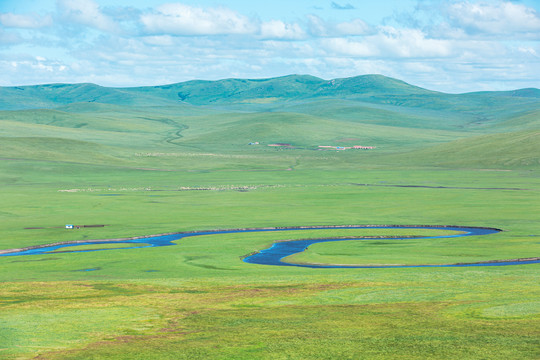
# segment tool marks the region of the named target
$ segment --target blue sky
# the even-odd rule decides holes
[[[540,0],[509,1],[443,0],[341,0],[333,1],[311,0],[277,0],[264,2],[237,0],[184,1],[166,0],[1,0],[0,8],[0,86],[52,83],[91,82],[106,86],[132,86],[165,84],[196,79],[261,78],[295,74],[309,74],[326,79],[376,73],[397,78],[425,88],[453,93],[486,90],[503,90],[530,87],[540,88]]]

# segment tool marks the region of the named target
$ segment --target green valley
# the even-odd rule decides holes
[[[451,225],[499,228],[502,233],[455,239],[384,241],[376,237],[432,235],[430,230],[327,230],[323,232],[214,234],[182,239],[176,245],[134,249],[121,244],[79,245],[78,250],[100,250],[72,253],[59,250],[48,254],[0,257],[0,358],[13,359],[310,359],[455,359],[459,358],[526,359],[539,358],[540,264],[460,268],[320,269],[249,264],[242,261],[245,256],[267,248],[277,241],[319,237],[374,237],[367,240],[317,244],[294,256],[296,262],[337,264],[440,264],[540,257],[540,89],[449,94],[427,90],[379,74],[331,80],[295,75],[270,79],[201,81],[137,88],[107,88],[92,84],[57,84],[0,88],[0,251],[58,242],[126,238],[176,232],[247,228],[340,225]],[[66,230],[66,223],[81,227]]]

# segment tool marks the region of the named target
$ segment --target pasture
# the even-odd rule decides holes
[[[377,240],[377,236],[432,236],[431,230],[364,229],[204,235],[180,239],[175,246],[129,249],[121,247],[100,251],[0,257],[0,357],[8,359],[189,359],[198,358],[233,359],[387,359],[466,358],[489,359],[528,359],[540,357],[540,264],[474,268],[320,269],[255,265],[241,259],[278,241],[326,236],[374,236],[369,240],[316,244],[294,258],[301,262],[353,264],[406,264],[475,262],[540,256],[538,126],[537,103],[519,98],[516,107],[505,97],[505,111],[481,108],[492,119],[463,129],[473,111],[451,108],[460,98],[430,95],[433,108],[417,107],[417,93],[404,104],[373,105],[366,100],[316,99],[306,105],[303,101],[241,101],[235,104],[130,107],[117,104],[75,103],[58,108],[1,111],[0,184],[0,250],[60,242],[134,237],[173,232],[241,228],[338,225],[456,225],[500,228],[502,232],[485,236],[423,240],[411,238],[397,242]],[[375,151],[319,151],[317,145],[376,145]],[[294,143],[295,149],[271,148],[266,143]],[[65,230],[64,224],[105,226]],[[461,107],[475,107],[471,96]],[[335,117],[322,110],[333,109]]]

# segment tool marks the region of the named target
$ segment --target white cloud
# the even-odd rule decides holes
[[[119,27],[118,25],[113,19],[102,12],[97,3],[92,0],[58,0],[58,7],[63,17],[64,21],[72,22],[101,30],[107,32],[119,32]]]
[[[308,20],[308,28],[310,33],[314,36],[318,36],[322,37],[330,35],[329,34],[328,30],[328,26],[324,20],[319,17],[315,15],[309,15],[307,16]]]
[[[343,38],[330,38],[326,39],[323,39],[321,43],[327,51],[327,53],[333,56],[341,55],[357,57],[371,57],[379,55],[380,53],[378,49],[367,42],[363,41],[359,41]]]
[[[3,26],[7,27],[22,28],[39,28],[49,26],[53,23],[51,15],[41,16],[35,13],[20,15],[22,14],[4,13],[0,13],[0,22]]]
[[[211,8],[205,9],[177,3],[160,5],[156,12],[143,14],[140,19],[147,32],[154,34],[189,35],[212,35],[235,34],[245,34],[254,33],[256,28],[247,17],[227,8]]]
[[[20,75],[15,81],[11,80],[11,82],[8,81],[5,85],[12,86],[10,85],[32,84],[36,84],[36,76],[50,79],[52,75],[56,79],[65,73],[68,67],[61,62],[48,60],[42,57],[37,57],[31,58],[18,56],[20,57],[12,59],[0,60],[0,71],[12,71],[16,72]],[[38,83],[49,82],[59,82],[57,81],[42,81]]]
[[[261,37],[264,39],[282,39],[297,40],[305,38],[306,34],[302,28],[296,23],[290,24],[285,23],[279,20],[270,20],[272,21],[265,22],[261,24]]]
[[[525,54],[535,56],[533,57],[538,57],[538,54],[534,48],[528,47],[520,47],[519,46],[518,51]]]
[[[341,36],[349,36],[366,35],[372,33],[373,31],[367,23],[360,19],[355,19],[348,22],[334,23],[326,21],[315,15],[312,14],[307,16],[308,22],[308,28],[311,34],[316,37]]]
[[[311,8],[317,15],[288,11],[294,7],[281,0],[275,4],[284,9],[269,18],[247,17],[240,8],[210,7],[205,5],[167,4],[154,8],[113,6],[113,0],[105,7],[105,0],[58,0],[54,13],[38,15],[30,12],[23,14],[0,13],[1,84],[64,82],[93,82],[111,86],[154,85],[194,79],[215,79],[231,77],[256,78],[306,72],[327,79],[369,73],[379,73],[399,78],[414,84],[442,91],[475,90],[480,87],[489,88],[538,86],[540,59],[538,13],[519,2],[479,0],[419,0],[415,8],[404,9],[407,16],[393,19],[389,8],[387,21],[371,25],[364,20],[374,18],[359,11],[325,13]],[[349,0],[336,1],[346,5]]]
[[[408,58],[412,57],[416,58],[429,57],[449,57],[452,53],[452,43],[446,40],[440,39],[435,39],[427,38],[421,30],[413,29],[397,29],[390,26],[382,27],[378,34],[369,38],[381,51],[384,56],[394,56]]]
[[[538,13],[533,9],[521,4],[510,2],[480,3],[459,2],[450,5],[447,10],[452,23],[458,26],[465,28],[468,32],[473,33],[477,32],[491,34],[509,34],[535,32],[540,32],[540,18]]]
[[[341,37],[331,38],[322,40],[322,44],[330,53],[356,57],[402,58],[417,58],[440,57],[444,58],[452,55],[452,42],[445,40],[427,38],[424,33],[419,30],[413,29],[397,29],[393,27],[387,26],[378,29],[378,33],[358,39],[353,39]]]
[[[343,35],[363,35],[367,34],[371,31],[370,26],[360,19],[356,19],[349,22],[338,23],[336,26],[336,30]]]
[[[269,41],[264,41],[263,46],[264,52],[260,53],[256,53],[262,58],[268,57],[293,58],[299,58],[312,57],[322,55],[321,51],[317,49],[310,44],[305,42],[288,42],[272,40],[267,40]]]

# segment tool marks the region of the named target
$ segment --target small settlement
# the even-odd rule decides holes
[[[275,147],[291,147],[291,144],[285,143],[275,143],[273,144],[268,144],[268,146]]]
[[[354,149],[367,150],[371,150],[377,148],[374,146],[366,146],[356,145],[347,147],[341,146],[333,146],[325,145],[321,145],[317,147],[321,150],[343,150]]]
[[[377,148],[374,146],[365,146],[359,145],[349,146],[345,146],[323,145],[319,145],[317,150],[347,150],[351,149],[358,150],[372,150]],[[292,144],[286,143],[270,143],[272,144],[267,144],[267,146],[272,147],[277,147],[294,148]],[[249,142],[248,145],[258,145],[261,143],[257,142]]]

